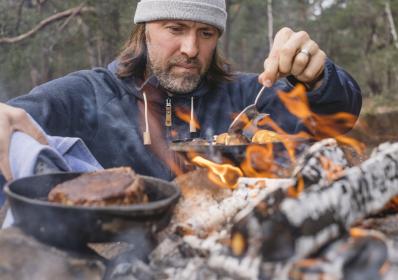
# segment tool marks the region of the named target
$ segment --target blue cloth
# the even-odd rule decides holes
[[[46,135],[49,145],[42,145],[30,136],[21,132],[17,131],[12,134],[9,152],[10,168],[14,179],[35,175],[57,172],[65,172],[69,171],[80,172],[91,172],[97,170],[103,169],[102,167],[94,157],[81,139],[75,138],[50,136]],[[13,219],[10,211],[9,211],[2,227],[6,227],[12,224]],[[0,201],[4,202],[4,194],[1,189],[0,196]]]
[[[49,145],[43,145],[38,142],[27,134],[20,132],[15,132],[12,136],[10,148],[10,165],[13,178],[16,179],[40,173],[41,174],[50,173],[47,171],[62,171],[90,172],[102,168],[101,166],[92,155],[81,139],[65,137],[47,136]],[[39,162],[42,166],[38,165]]]
[[[131,166],[137,173],[167,180],[171,180],[175,177],[174,166],[164,159],[169,152],[167,141],[191,137],[189,124],[177,116],[176,109],[190,112],[192,97],[194,105],[194,115],[200,126],[197,137],[207,138],[209,136],[226,132],[234,115],[248,105],[253,103],[256,95],[261,86],[257,81],[258,74],[236,73],[232,81],[224,81],[214,85],[205,78],[197,89],[189,94],[170,96],[155,85],[146,89],[149,106],[149,127],[151,131],[152,145],[144,146],[142,134],[145,128],[142,92],[138,92],[136,86],[140,84],[137,77],[121,78],[117,77],[117,61],[104,68],[79,71],[41,85],[33,89],[30,94],[11,100],[8,104],[25,109],[40,125],[48,134],[69,137],[80,137],[104,168],[123,166]],[[359,116],[362,101],[360,88],[350,75],[328,59],[325,64],[324,80],[320,88],[307,94],[311,109],[317,113],[330,114],[338,112],[348,112]],[[276,93],[280,91],[288,92],[295,86],[286,79],[282,79],[266,90],[258,102],[258,107],[261,112],[269,113],[272,119],[288,133],[296,133],[304,129],[303,124],[284,107]],[[172,128],[164,127],[166,113],[165,106],[168,98],[172,101]],[[161,93],[155,96],[156,90]]]

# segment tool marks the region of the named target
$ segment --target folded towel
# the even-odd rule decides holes
[[[42,145],[30,136],[22,132],[17,131],[12,134],[9,152],[9,156],[11,172],[14,179],[35,175],[45,174],[57,172],[91,172],[97,170],[103,169],[102,167],[94,157],[82,140],[78,138],[61,137],[45,135],[49,145]],[[10,226],[14,220],[9,210],[3,224],[3,228]],[[4,199],[4,194],[2,190],[0,192],[0,204]]]

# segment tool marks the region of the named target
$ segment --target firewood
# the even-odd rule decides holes
[[[284,198],[271,214],[266,207],[257,207],[248,215],[236,223],[233,234],[243,232],[255,240],[261,240],[261,253],[264,259],[272,261],[301,258],[317,250],[322,246],[346,232],[352,225],[370,214],[381,210],[390,199],[398,194],[398,144],[385,145],[377,150],[373,156],[359,166],[347,169],[342,177],[337,179],[326,188],[316,184],[303,191],[297,198]]]
[[[176,231],[182,235],[187,234],[193,234],[204,237],[214,231],[221,229],[224,225],[232,220],[239,211],[250,205],[254,206],[260,200],[265,197],[265,195],[273,190],[293,183],[293,181],[288,179],[274,180],[267,180],[259,178],[249,180],[251,184],[245,184],[247,178],[241,178],[237,188],[233,190],[227,190],[219,187],[210,182],[207,178],[204,170],[198,170],[191,173],[178,177],[176,183],[181,187],[182,197],[176,207],[175,214],[167,232],[170,233]],[[265,182],[266,187],[256,186],[257,182]]]

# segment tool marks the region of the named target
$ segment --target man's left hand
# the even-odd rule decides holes
[[[273,83],[280,78],[292,75],[300,81],[307,84],[311,84],[316,89],[321,83],[322,79],[319,79],[323,74],[326,55],[319,47],[317,43],[310,38],[307,32],[303,31],[297,32],[292,31],[290,28],[284,27],[276,34],[272,48],[264,63],[264,72],[260,74],[258,81],[267,87],[271,87]]]

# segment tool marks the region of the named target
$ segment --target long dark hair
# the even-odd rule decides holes
[[[147,62],[147,53],[145,29],[145,23],[141,23],[136,25],[132,31],[129,39],[125,44],[121,52],[118,57],[118,67],[117,74],[119,78],[128,78],[134,76],[142,79],[144,78]],[[222,81],[230,81],[233,79],[233,75],[231,71],[231,65],[219,52],[217,48],[213,54],[213,58],[207,74],[207,81],[213,86]]]

